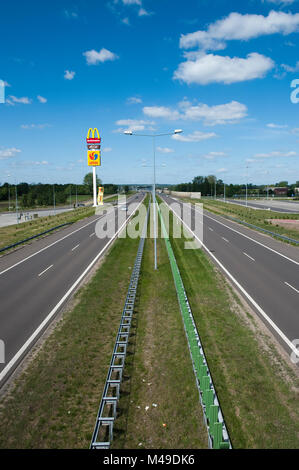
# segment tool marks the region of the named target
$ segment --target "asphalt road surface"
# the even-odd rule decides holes
[[[253,207],[253,208],[269,210],[277,212],[295,213],[299,213],[299,203],[297,202],[280,201],[274,200],[268,199],[270,200],[255,201],[249,200],[247,203],[248,207]],[[246,206],[246,201],[243,201],[231,199],[227,199],[227,202],[236,204]]]
[[[275,240],[268,236],[261,234],[216,215],[204,211],[203,220],[203,246],[217,266],[222,270],[275,335],[289,353],[297,350],[291,342],[299,337],[299,248]],[[167,195],[161,195],[162,199],[169,204],[175,202],[177,206],[174,211],[179,215],[182,202],[175,201]],[[195,230],[195,234],[199,235],[199,229]],[[192,223],[188,222],[186,226],[190,227]],[[194,209],[190,211],[194,214]]]
[[[115,220],[115,233],[143,199],[143,195],[139,194],[128,199],[128,210],[120,211],[120,220],[115,208],[110,208],[107,214],[100,216],[95,215],[24,247],[14,252],[0,258],[0,338],[5,344],[5,363],[0,363],[0,387],[4,383],[54,317],[74,291],[94,264],[112,241],[112,237],[98,238],[95,233],[96,222],[104,216],[106,221]]]

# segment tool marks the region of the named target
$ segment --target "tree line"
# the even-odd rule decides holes
[[[192,182],[179,184],[171,186],[171,189],[175,191],[190,192],[200,192],[204,196],[224,195],[224,183],[222,179],[217,179],[217,177],[213,175],[207,176],[197,176],[193,178]],[[248,184],[247,189],[248,195],[266,195],[267,193],[272,196],[273,191],[270,187],[288,187],[288,196],[291,196],[295,194],[295,187],[299,187],[299,181],[293,184],[290,184],[286,181],[281,181],[272,185],[260,185]],[[244,184],[225,184],[225,191],[226,197],[233,197],[237,195],[245,195],[246,185]]]
[[[84,176],[83,184],[48,184],[36,183],[29,184],[25,182],[18,183],[17,185],[4,182],[0,187],[0,201],[10,201],[11,207],[15,207],[17,196],[18,206],[25,208],[33,208],[37,206],[49,206],[54,205],[54,199],[56,205],[65,204],[70,197],[75,201],[75,194],[80,195],[92,196],[93,190],[92,173],[89,173]],[[101,180],[97,177],[97,187],[101,185],[104,187],[104,195],[118,193],[118,186],[114,184],[102,184]]]

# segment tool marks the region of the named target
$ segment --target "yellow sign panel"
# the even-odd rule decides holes
[[[100,166],[101,164],[101,157],[100,150],[88,150],[87,154],[88,160],[88,166]]]
[[[104,191],[104,187],[99,187],[98,190],[98,205],[103,205],[103,199]]]

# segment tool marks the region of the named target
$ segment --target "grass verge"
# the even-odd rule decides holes
[[[153,239],[147,238],[145,244],[141,275],[139,284],[135,323],[128,356],[126,361],[125,380],[121,387],[120,414],[115,424],[115,434],[112,448],[180,449],[207,448],[207,432],[203,422],[203,417],[180,311],[164,240],[157,239],[158,257],[158,270],[154,272]]]
[[[209,365],[231,439],[234,448],[298,448],[299,442],[299,381],[297,376],[278,351],[273,339],[249,311],[240,305],[240,301],[221,273],[216,269],[203,250],[184,250],[184,239],[172,238],[171,241],[188,297]]]
[[[75,297],[76,306],[64,315],[33,360],[15,382],[15,386],[0,402],[0,448],[89,448],[90,441],[109,364],[136,254],[139,240],[126,237],[116,241],[100,267],[89,283],[78,291]]]
[[[82,208],[78,208],[68,212],[64,212],[53,216],[41,217],[35,220],[25,222],[0,228],[0,249],[20,241],[48,230],[52,228],[63,224],[69,222],[73,223],[93,215],[94,215],[94,207]]]

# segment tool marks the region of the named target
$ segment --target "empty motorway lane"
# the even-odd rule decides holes
[[[0,258],[0,338],[5,344],[5,363],[0,365],[0,387],[8,377],[29,349],[77,287],[90,269],[110,244],[112,239],[107,237],[100,239],[95,235],[95,227],[98,220],[103,217],[107,220],[117,220],[117,211],[111,207],[105,216],[93,216],[45,238],[28,245],[17,251]],[[143,195],[140,194],[129,199],[128,212],[121,212],[124,221],[143,200]]]
[[[299,339],[299,252],[298,248],[280,242],[208,212],[204,210],[203,223],[203,246],[212,258],[216,265],[221,268],[267,325],[273,332],[289,353],[295,349],[291,342],[295,339]],[[167,204],[178,202],[163,194],[162,198]],[[179,210],[175,209],[175,213],[179,214]]]

